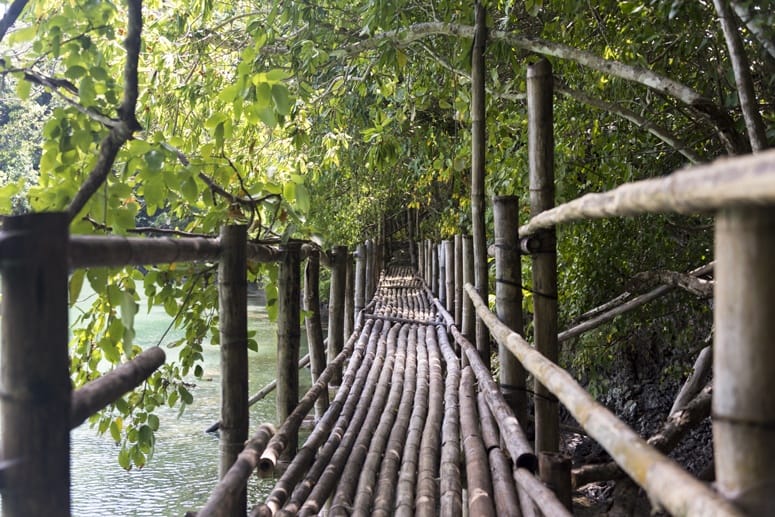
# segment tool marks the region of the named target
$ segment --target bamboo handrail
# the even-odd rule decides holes
[[[709,164],[682,169],[667,176],[625,184],[605,193],[591,193],[541,213],[519,228],[519,236],[525,237],[560,224],[578,220],[619,216],[628,216],[650,213],[694,213],[711,211],[722,208],[770,204],[775,203],[775,149],[752,155],[721,158]]]
[[[80,426],[88,417],[116,400],[123,394],[136,387],[145,380],[165,362],[165,352],[159,347],[151,347],[138,355],[132,360],[119,366],[99,378],[87,383],[71,395],[70,421],[70,430]]]
[[[464,288],[480,316],[490,330],[497,342],[507,347],[534,376],[556,396],[586,431],[605,448],[612,457],[633,480],[645,489],[649,496],[675,515],[706,515],[743,516],[738,509],[719,494],[682,469],[675,461],[659,453],[636,433],[587,393],[569,373],[545,358],[520,336],[512,332],[491,313],[472,285],[466,284]]]

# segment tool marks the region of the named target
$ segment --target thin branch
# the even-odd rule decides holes
[[[748,2],[742,2],[735,0],[731,0],[730,2],[737,15],[768,53],[775,59],[775,41],[768,34],[769,27],[759,18],[752,12],[752,5]],[[767,14],[767,10],[763,10],[761,14]]]
[[[501,41],[524,50],[575,62],[588,68],[643,85],[655,91],[674,98],[691,107],[713,125],[729,153],[736,154],[743,150],[745,146],[734,128],[734,122],[727,112],[690,87],[672,79],[642,67],[628,65],[624,63],[605,59],[591,53],[565,45],[508,31],[493,30],[487,34],[493,41]],[[411,25],[407,27],[383,32],[332,52],[333,55],[352,56],[378,47],[385,42],[391,42],[400,47],[405,47],[415,42],[434,35],[441,35],[472,39],[474,34],[474,26],[442,22],[425,22]]]
[[[270,199],[281,199],[282,197],[278,194],[268,194],[258,198],[236,196],[225,189],[204,173],[200,172],[198,175],[207,185],[213,193],[216,193],[234,203],[249,207],[255,207]]]
[[[28,0],[14,0],[10,6],[8,6],[3,17],[0,21],[0,42],[1,42],[8,30],[16,21],[24,8],[28,2]]]
[[[712,297],[713,293],[714,281],[702,279],[691,275],[674,271],[666,270],[657,270],[638,273],[629,281],[635,286],[667,285],[683,289],[696,296],[702,298]],[[634,288],[629,290],[638,290]]]
[[[67,210],[71,222],[84,207],[91,197],[107,179],[119,151],[124,144],[132,137],[133,133],[141,129],[135,114],[135,110],[138,97],[138,63],[141,44],[142,22],[142,0],[127,0],[128,6],[128,29],[125,44],[127,55],[124,71],[124,97],[121,105],[118,110],[120,119],[120,123],[113,127],[110,132],[101,143],[97,162],[84,183],[74,197]]]
[[[713,0],[727,45],[730,59],[734,73],[737,92],[752,150],[757,152],[767,148],[766,130],[758,107],[752,78],[750,72],[749,62],[737,27],[726,0]]]
[[[174,235],[184,237],[211,238],[217,237],[218,235],[189,232],[181,230],[164,228],[148,227],[137,227],[125,230],[130,233],[150,233]]]

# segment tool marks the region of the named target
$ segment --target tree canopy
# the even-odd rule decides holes
[[[37,0],[16,0],[4,7],[0,30],[0,143],[0,208],[5,212],[67,210],[73,233],[177,233],[215,235],[222,224],[235,221],[249,223],[251,239],[270,243],[292,238],[312,239],[322,245],[353,244],[371,232],[381,216],[409,207],[423,208],[423,234],[435,238],[470,231],[471,95],[471,55],[474,20],[473,1],[299,0],[272,2]],[[488,32],[486,54],[487,193],[527,195],[525,73],[527,64],[542,56],[552,61],[556,81],[555,128],[558,202],[632,180],[665,174],[685,164],[759,150],[775,139],[775,12],[763,1],[608,0],[600,2],[491,0],[486,3]],[[73,377],[80,384],[95,376],[101,359],[116,363],[137,353],[131,330],[140,287],[151,302],[163,304],[185,330],[180,361],[153,377],[144,391],[131,394],[93,421],[124,444],[120,461],[126,467],[145,464],[158,422],[151,412],[160,404],[190,403],[191,395],[180,378],[197,369],[204,340],[216,337],[212,269],[175,265],[165,268],[79,271],[70,280],[74,298],[86,279],[99,295],[92,310],[82,315],[73,338]],[[650,218],[648,222],[612,221],[568,229],[561,243],[562,292],[569,315],[588,306],[635,272],[660,267],[684,268],[708,254],[709,233],[691,229],[697,221]],[[600,256],[610,259],[611,268],[601,272]],[[646,228],[659,247],[645,241]],[[271,279],[270,269],[252,271]]]

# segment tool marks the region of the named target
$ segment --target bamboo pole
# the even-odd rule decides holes
[[[326,368],[326,350],[323,335],[320,308],[319,286],[320,252],[316,251],[309,255],[305,268],[304,279],[304,295],[303,300],[304,306],[306,331],[309,354],[310,371],[312,383],[316,382],[320,374]],[[328,390],[325,390],[315,402],[315,416],[318,421],[325,412],[329,404]]]
[[[324,468],[313,482],[313,486],[306,501],[299,510],[298,515],[303,516],[316,515],[322,508],[324,503],[328,499],[338,482],[362,425],[367,416],[385,358],[386,348],[386,340],[385,336],[389,329],[388,325],[383,325],[378,321],[372,329],[369,346],[369,350],[375,355],[367,376],[362,394],[356,402],[356,408],[351,420],[346,423],[346,430],[340,435],[341,439],[333,442],[335,450],[331,451],[327,461],[323,464]],[[321,452],[318,459],[323,460],[327,457]],[[376,352],[371,344],[376,340]]]
[[[451,314],[455,314],[455,274],[454,251],[454,242],[450,239],[443,241],[443,245],[445,260],[445,275],[446,310]]]
[[[553,392],[590,436],[599,442],[634,481],[645,489],[651,499],[664,506],[666,510],[677,515],[717,515],[742,516],[741,512],[719,494],[693,477],[672,460],[659,453],[631,429],[592,397],[565,371],[544,357],[520,336],[501,323],[495,315],[491,313],[471,285],[466,285],[465,290],[498,343],[504,343],[511,352],[515,354],[525,368]]]
[[[70,238],[68,253],[70,268],[102,267],[214,260],[218,259],[221,251],[220,239],[199,237],[165,238],[156,238],[113,236],[95,236],[75,235]],[[280,251],[273,247],[249,242],[247,250],[247,256],[249,260],[266,263],[279,261]]]
[[[483,441],[487,452],[491,478],[493,486],[493,497],[497,516],[521,517],[520,505],[513,475],[511,463],[500,447],[499,433],[493,416],[486,401],[485,393],[479,392],[477,396],[477,405],[480,421]]]
[[[514,196],[495,196],[493,201],[496,277],[496,308],[499,319],[516,333],[523,334],[521,257],[519,247],[519,240],[516,230],[518,226],[518,198]],[[512,354],[503,346],[499,345],[500,382],[504,397],[508,401],[521,425],[527,426],[527,391],[525,370]]]
[[[470,342],[475,343],[475,311],[468,297],[463,296],[462,305],[462,311],[461,332]],[[474,282],[474,262],[472,241],[469,236],[464,236],[462,241],[463,261],[463,274],[462,278],[463,284],[460,286]]]
[[[528,102],[528,143],[531,217],[554,207],[554,173],[553,102],[552,69],[548,61],[543,59],[528,67],[527,76]],[[553,229],[548,229],[535,237],[540,241],[540,252],[532,255],[532,264],[535,346],[551,362],[557,362],[559,353],[557,334],[557,273],[556,240]],[[534,402],[535,412],[535,452],[549,451],[554,452],[559,450],[559,409],[555,397],[536,381]]]
[[[463,241],[463,236],[457,233],[454,237],[454,258],[455,270],[454,275],[455,279],[454,296],[455,300],[454,313],[450,312],[454,317],[454,323],[458,328],[462,328],[462,314],[465,297],[463,293],[464,278]]]
[[[415,233],[415,216],[413,208],[407,208],[406,212],[407,224],[407,234],[409,249],[410,264],[413,269],[418,269],[418,259],[415,241],[416,236]]]
[[[362,310],[366,303],[365,285],[366,273],[366,246],[363,244],[358,244],[355,255],[356,261],[355,268],[354,299],[354,313],[357,314]]]
[[[442,426],[442,446],[440,462],[440,515],[450,515],[455,516],[462,515],[462,486],[460,468],[460,420],[458,388],[461,374],[459,360],[451,346],[444,326],[440,325],[436,328],[438,342],[445,361],[447,374],[445,380],[444,403],[444,416]]]
[[[248,391],[247,346],[247,262],[246,257],[247,227],[243,225],[230,225],[222,227],[220,237],[222,249],[218,273],[219,315],[221,362],[221,407],[219,479],[223,478],[236,460],[248,437],[249,416],[247,403]],[[243,488],[230,503],[236,513],[246,513],[247,491]]]
[[[0,402],[0,413],[2,424],[1,456],[8,466],[3,473],[3,515],[24,517],[33,515],[70,516],[70,421],[71,387],[67,349],[68,331],[67,277],[68,217],[63,213],[43,213],[4,218],[2,233],[13,238],[12,257],[2,256],[2,345],[0,349],[0,376],[3,392]]]
[[[344,433],[344,429],[351,419],[365,382],[366,376],[373,360],[374,351],[369,352],[366,347],[372,345],[370,338],[374,322],[368,321],[357,331],[359,335],[352,351],[342,383],[327,411],[299,450],[278,481],[264,504],[253,510],[252,515],[274,514],[286,504],[286,510],[294,514],[300,508],[323,469],[330,455],[325,450],[333,452],[338,442],[333,447],[329,444]],[[316,462],[305,480],[301,480],[314,459]],[[345,347],[346,351],[352,345],[356,338],[354,333]],[[323,465],[317,474],[314,473],[315,466]],[[316,461],[315,456],[320,448],[320,453]]]
[[[429,384],[428,409],[421,440],[418,471],[417,489],[415,503],[415,515],[432,517],[436,515],[436,510],[439,497],[437,482],[439,475],[439,462],[440,440],[443,416],[444,388],[440,351],[434,327],[427,327],[425,334],[425,345],[428,353],[429,369]]]
[[[353,506],[353,513],[362,515],[366,515],[370,513],[381,463],[399,412],[405,378],[407,347],[410,325],[401,325],[397,340],[397,345],[392,376],[390,383],[390,392],[382,416],[369,444],[368,451],[357,484],[357,491]]]
[[[588,194],[534,217],[519,229],[519,234],[523,237],[534,234],[538,230],[573,221],[588,219],[656,213],[692,213],[707,212],[726,207],[762,206],[775,203],[775,149],[751,155],[719,158],[710,164],[688,167],[677,171],[667,176],[624,184],[608,192]]]
[[[424,240],[419,240],[416,242],[418,258],[417,274],[419,278],[424,278],[425,273],[425,257]]]
[[[775,403],[771,395],[775,390],[775,357],[772,346],[775,324],[771,309],[775,300],[775,278],[772,274],[772,265],[775,258],[775,212],[772,207],[722,210],[716,217],[715,245],[716,267],[715,307],[714,314],[715,334],[713,366],[713,424],[716,482],[720,492],[730,498],[751,515],[765,515],[775,513],[775,504],[772,497],[772,481],[775,476]]]
[[[165,353],[161,347],[151,347],[138,355],[131,361],[121,364],[113,370],[86,384],[72,394],[70,412],[70,430],[78,427],[90,416],[103,408],[117,399],[123,394],[135,388],[148,378],[151,374],[165,362]]]
[[[480,516],[496,516],[495,512],[492,485],[487,454],[479,427],[479,416],[477,411],[473,372],[467,365],[462,371],[459,396],[460,405],[462,449],[465,455],[466,475],[468,495],[468,509],[469,515]]]
[[[294,410],[299,402],[299,381],[298,368],[300,344],[300,273],[300,247],[294,243],[289,243],[285,245],[278,278],[277,357],[277,381],[276,398],[277,418],[278,422],[284,422]],[[291,431],[288,436],[288,443],[284,453],[286,458],[290,458],[296,453],[298,431]]]
[[[346,282],[346,268],[347,246],[337,246],[332,250],[331,265],[329,309],[328,332],[328,358],[329,362],[341,352],[344,340],[344,302]],[[335,372],[331,382],[334,386],[338,386],[341,381],[341,369]]]
[[[261,454],[274,433],[274,427],[268,424],[262,424],[255,435],[248,441],[232,466],[209,496],[203,508],[197,513],[197,517],[230,517],[234,515],[244,515],[244,512],[240,513],[234,507],[235,498],[245,489],[245,483],[257,466]]]
[[[397,517],[403,517],[414,515],[415,495],[418,461],[423,430],[428,408],[429,387],[428,383],[429,367],[427,350],[425,346],[425,340],[426,326],[419,326],[417,330],[417,340],[416,344],[417,358],[417,370],[415,395],[411,418],[405,439],[404,452],[402,457],[397,486],[394,513]]]
[[[343,331],[344,339],[348,339],[353,332],[355,311],[354,305],[355,277],[354,254],[348,253],[346,260],[346,276],[345,285],[344,308],[344,316]]]
[[[429,241],[429,251],[431,258],[431,265],[430,286],[436,297],[440,296],[439,288],[440,270],[439,258],[436,245],[433,241]]]
[[[472,52],[471,73],[472,162],[471,177],[471,215],[472,223],[474,283],[479,293],[484,299],[488,299],[489,289],[485,219],[485,181],[486,129],[485,98],[485,65],[484,54],[487,36],[486,17],[485,8],[480,0],[475,0],[475,18],[474,39]],[[490,366],[490,338],[487,330],[479,318],[475,318],[475,339],[472,339],[480,353],[486,365]]]
[[[441,302],[446,306],[447,300],[447,291],[446,286],[447,272],[446,254],[445,256],[444,240],[437,245],[436,250],[438,257],[438,262],[439,266],[438,271],[438,296]]]

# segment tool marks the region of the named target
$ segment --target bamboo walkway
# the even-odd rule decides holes
[[[328,515],[462,515],[464,505],[475,515],[520,515],[518,498],[511,466],[499,444],[498,430],[483,396],[477,397],[471,368],[461,369],[460,357],[451,343],[443,315],[439,314],[429,291],[408,267],[392,266],[383,274],[368,314],[364,311],[350,340],[356,340],[340,386],[329,407],[276,484],[267,500],[252,510],[251,515],[315,515],[328,505]]]

